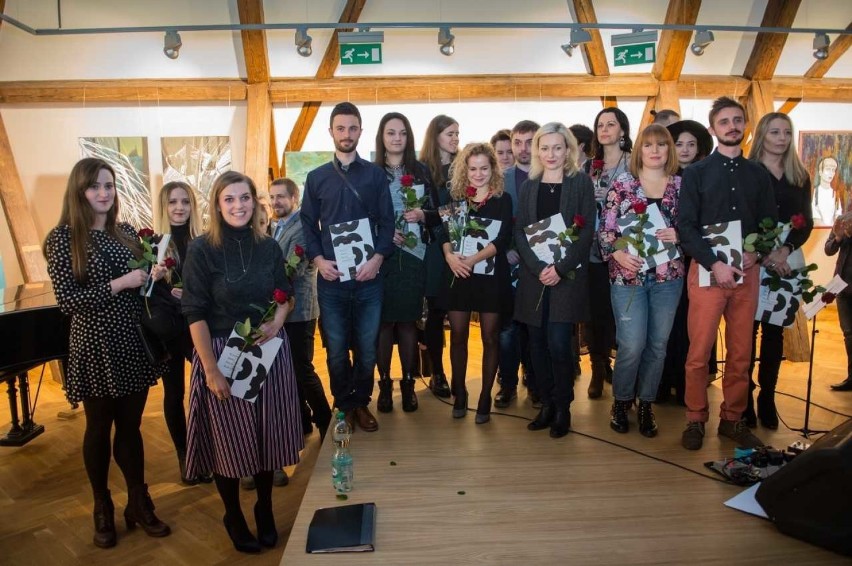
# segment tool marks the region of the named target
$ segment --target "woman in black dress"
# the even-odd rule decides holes
[[[383,281],[383,296],[381,326],[378,339],[377,362],[379,373],[379,394],[376,408],[381,412],[391,412],[393,405],[390,370],[394,339],[396,337],[403,376],[400,385],[403,410],[410,413],[419,407],[414,389],[418,360],[418,334],[416,323],[422,316],[426,268],[424,261],[426,252],[421,224],[425,221],[422,203],[408,207],[403,194],[403,185],[407,184],[416,193],[415,187],[422,187],[424,199],[437,200],[428,169],[415,159],[414,138],[409,121],[403,114],[392,112],[381,118],[376,138],[375,163],[384,169],[388,177],[390,191],[397,223],[394,239],[397,248],[393,257],[383,263],[381,270]]]
[[[565,126],[559,123],[547,123],[538,130],[533,139],[532,164],[529,179],[521,186],[514,233],[515,242],[521,258],[521,267],[515,307],[515,319],[529,326],[530,347],[538,391],[542,404],[540,412],[528,426],[530,430],[550,429],[550,436],[556,438],[566,435],[571,427],[570,405],[573,400],[574,360],[573,337],[575,323],[589,319],[589,256],[592,243],[596,211],[595,192],[590,178],[577,168],[578,147],[576,139]],[[524,227],[560,213],[567,229],[573,228],[576,241],[562,247],[562,258],[549,264],[538,258],[528,242]]]
[[[164,185],[160,191],[158,200],[160,213],[155,224],[155,231],[161,234],[168,233],[171,237],[167,252],[167,262],[173,265],[164,278],[155,285],[153,295],[149,301],[156,330],[169,349],[170,355],[167,369],[163,376],[163,411],[166,424],[177,454],[182,483],[195,486],[199,481],[212,482],[212,476],[190,477],[186,476],[186,417],[184,407],[185,381],[185,362],[191,361],[192,345],[188,327],[181,313],[182,283],[182,274],[188,243],[201,233],[201,222],[194,191],[188,184],[182,181],[172,181]]]
[[[253,305],[267,307],[278,290],[290,292],[282,251],[276,241],[261,232],[256,188],[251,178],[232,170],[218,177],[211,188],[211,221],[204,235],[190,242],[183,274],[184,282],[182,310],[188,321],[195,350],[191,376],[188,431],[187,473],[190,477],[213,472],[217,489],[225,507],[224,525],[236,549],[242,552],[259,553],[261,546],[275,547],[278,536],[273,517],[271,496],[274,470],[297,463],[304,444],[297,390],[287,338],[282,326],[291,307],[289,302],[279,302],[270,321],[260,324],[262,314]],[[276,336],[283,341],[253,402],[232,395],[228,381],[216,364],[235,325],[249,317],[257,330],[256,344],[262,344]],[[240,505],[239,478],[253,475],[258,493],[254,511],[258,537],[249,530]]]
[[[782,246],[768,255],[763,262],[763,267],[783,277],[790,276],[791,268],[787,261],[789,255],[804,244],[810,236],[814,224],[811,203],[811,188],[810,177],[796,151],[792,122],[787,114],[772,112],[763,116],[756,127],[754,141],[748,158],[762,164],[770,174],[778,210],[778,222],[790,222],[794,216],[798,217]],[[760,389],[757,399],[756,411],[752,392],[756,387],[752,378],[750,383],[747,408],[743,417],[751,428],[757,425],[757,416],[764,427],[774,430],[778,428],[779,422],[775,405],[775,390],[783,354],[783,326],[755,321],[754,325],[750,376],[754,370],[757,332],[761,328],[761,336],[758,377]]]
[[[419,156],[420,161],[428,167],[432,182],[437,192],[424,209],[428,208],[425,224],[429,229],[429,242],[426,253],[426,280],[425,295],[427,299],[428,312],[423,334],[423,339],[431,365],[430,390],[439,397],[450,397],[451,393],[445,374],[443,363],[444,341],[444,324],[446,312],[437,307],[437,297],[445,278],[446,268],[440,241],[440,219],[437,214],[437,208],[450,202],[449,189],[450,168],[458,150],[459,138],[459,123],[451,117],[444,115],[438,115],[429,122]]]
[[[511,316],[512,298],[506,253],[512,237],[512,198],[503,192],[503,180],[492,145],[485,143],[468,144],[455,160],[451,179],[451,196],[457,205],[467,205],[469,216],[481,224],[490,219],[500,222],[496,235],[485,235],[483,230],[473,229],[454,244],[446,228],[442,231],[442,248],[450,273],[444,282],[438,301],[439,307],[447,311],[451,329],[452,392],[455,397],[453,412],[454,419],[466,416],[468,395],[465,383],[468,354],[468,340],[471,311],[479,312],[483,348],[482,371],[482,389],[476,412],[476,424],[482,424],[490,421],[491,392],[498,364],[501,316]],[[490,240],[486,245],[478,245],[475,254],[463,253],[464,242],[473,235]]]
[[[65,388],[69,402],[83,402],[86,420],[83,448],[84,463],[94,496],[95,545],[104,548],[116,545],[113,503],[108,488],[110,459],[113,455],[127,483],[128,503],[123,515],[129,528],[139,523],[150,536],[167,536],[171,529],[154,515],[154,509],[144,478],[143,443],[140,427],[149,387],[155,384],[163,368],[152,367],[148,361],[135,326],[142,312],[142,299],[138,290],[150,277],[145,270],[128,268],[128,261],[142,256],[136,232],[130,225],[117,222],[119,210],[114,171],[105,161],[86,157],[75,165],[69,177],[59,224],[47,235],[44,247],[49,273],[60,309],[71,318],[71,334]],[[160,277],[165,269],[155,265],[152,276]],[[115,436],[111,446],[113,424]]]

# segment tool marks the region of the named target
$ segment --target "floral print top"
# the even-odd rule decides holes
[[[643,285],[644,278],[631,275],[612,257],[616,240],[622,235],[617,222],[619,218],[635,213],[634,207],[639,201],[647,205],[648,201],[638,178],[633,177],[630,173],[624,173],[617,178],[607,194],[599,228],[599,239],[604,260],[609,262],[609,273],[612,284],[623,285]],[[671,175],[669,179],[659,206],[663,217],[669,226],[677,226],[678,202],[681,180],[681,176]],[[683,253],[680,249],[680,257],[657,266],[654,271],[657,283],[677,279],[684,277]]]

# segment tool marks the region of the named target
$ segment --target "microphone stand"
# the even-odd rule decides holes
[[[816,325],[817,315],[814,314],[812,322],[811,345],[810,345],[809,368],[807,386],[806,404],[805,411],[804,424],[802,428],[793,428],[792,431],[796,432],[800,432],[803,438],[810,439],[810,435],[827,433],[829,431],[823,430],[813,430],[809,428],[809,422],[811,402],[811,396],[814,358],[815,344],[815,339],[818,332]]]

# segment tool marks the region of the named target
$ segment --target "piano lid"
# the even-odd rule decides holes
[[[0,290],[3,299],[0,308],[0,316],[8,313],[26,310],[51,307],[56,307],[56,301],[51,281],[44,281],[24,284],[14,287],[10,287]]]

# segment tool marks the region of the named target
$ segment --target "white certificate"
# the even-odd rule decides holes
[[[329,229],[337,265],[337,270],[342,273],[340,281],[354,280],[358,269],[374,255],[375,251],[369,219],[363,218],[357,220],[329,225]]]
[[[277,353],[283,342],[282,338],[274,337],[261,345],[245,346],[245,341],[234,329],[228,338],[226,345],[217,362],[217,366],[228,382],[232,395],[250,402],[254,402],[266,380]]]

